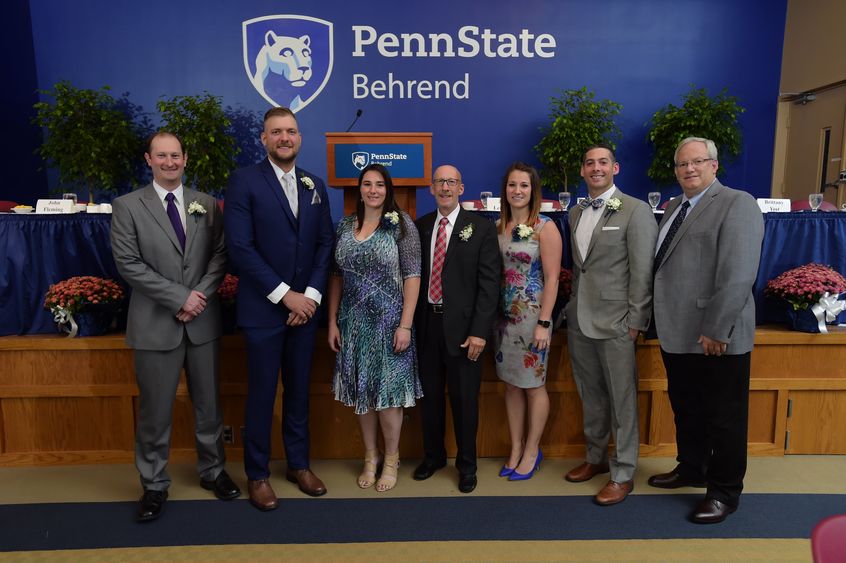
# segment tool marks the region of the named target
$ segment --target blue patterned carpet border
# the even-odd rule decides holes
[[[140,525],[134,521],[135,502],[0,505],[0,550],[7,551],[198,545],[429,541],[472,540],[560,540],[730,538],[808,538],[815,523],[828,516],[846,511],[846,495],[768,494],[744,494],[740,509],[722,524],[705,526],[693,524],[685,519],[701,497],[697,495],[633,495],[620,505],[599,508],[587,497],[468,497],[377,499],[284,499],[276,511],[261,514],[245,501],[169,501],[160,520]]]

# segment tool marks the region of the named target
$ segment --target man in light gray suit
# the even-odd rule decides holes
[[[136,375],[139,392],[139,412],[136,436],[136,464],[144,491],[137,513],[138,521],[154,521],[161,513],[170,483],[167,471],[173,405],[181,370],[184,366],[195,418],[195,436],[201,485],[223,500],[237,498],[241,492],[224,470],[225,456],[222,440],[222,420],[218,391],[218,356],[221,331],[220,306],[216,291],[225,274],[226,260],[222,215],[214,197],[182,187],[182,177],[187,158],[180,141],[173,133],[159,132],[150,137],[145,158],[153,173],[153,183],[114,200],[111,228],[111,245],[118,272],[132,288],[125,341],[134,351]]]
[[[748,193],[723,186],[716,178],[718,151],[713,141],[690,136],[681,142],[675,152],[675,173],[684,193],[668,205],[659,229],[654,268],[654,319],[668,380],[668,392],[674,414],[678,450],[677,467],[672,472],[652,476],[649,485],[670,489],[688,486],[707,486],[706,495],[690,516],[695,523],[719,523],[738,508],[746,468],[750,359],[755,333],[755,308],[752,290],[757,274],[763,237],[763,219],[755,200]]]
[[[612,478],[594,498],[598,505],[612,505],[623,501],[632,490],[639,448],[637,404],[637,374],[635,356],[635,341],[640,331],[647,330],[650,318],[653,253],[658,227],[647,203],[626,195],[614,185],[614,177],[621,170],[612,148],[606,145],[595,145],[586,150],[581,171],[590,195],[571,210],[569,215],[574,259],[572,296],[566,308],[568,343],[574,377],[582,402],[584,431],[586,442],[586,461],[566,474],[565,479],[572,482],[583,482],[610,470]],[[609,438],[613,434],[616,447],[609,464],[608,450]]]

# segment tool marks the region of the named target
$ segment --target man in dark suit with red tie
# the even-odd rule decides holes
[[[277,508],[277,498],[269,482],[270,434],[280,368],[283,387],[283,439],[287,463],[286,477],[308,495],[319,496],[326,493],[326,485],[310,470],[308,421],[310,373],[317,322],[315,314],[327,282],[334,235],[325,185],[320,178],[296,166],[295,161],[301,145],[301,136],[295,116],[288,108],[272,108],[265,115],[261,138],[269,157],[258,164],[233,172],[226,193],[225,229],[229,255],[240,277],[237,305],[238,324],[244,331],[248,357],[248,394],[245,412],[244,455],[251,504],[263,511]]]
[[[138,508],[137,519],[142,522],[157,519],[162,512],[171,481],[167,473],[173,406],[181,371],[184,367],[195,418],[195,436],[201,485],[223,500],[237,498],[241,492],[226,473],[218,383],[219,338],[221,334],[220,303],[215,293],[226,272],[226,256],[221,213],[214,197],[182,186],[182,177],[188,157],[176,135],[162,130],[150,137],[145,158],[152,171],[152,184],[114,200],[111,227],[112,250],[119,273],[132,288],[125,341],[133,350],[139,397],[138,425],[136,435],[136,464],[144,491]]]
[[[455,167],[446,165],[435,170],[430,191],[436,200],[438,210],[424,216],[416,221],[422,248],[421,289],[415,315],[419,345],[418,350],[421,379],[424,397],[421,401],[425,459],[414,471],[414,480],[426,480],[446,464],[445,435],[445,384],[448,389],[457,446],[456,466],[459,472],[459,490],[464,493],[471,493],[476,487],[476,436],[478,424],[478,398],[481,381],[479,358],[486,345],[497,311],[502,264],[494,222],[461,209],[458,199],[464,190],[461,174]]]

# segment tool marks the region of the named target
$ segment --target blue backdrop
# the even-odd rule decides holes
[[[769,196],[776,109],[787,1],[686,0],[588,0],[467,3],[437,0],[411,5],[395,2],[329,0],[305,3],[253,0],[237,2],[200,0],[131,2],[123,0],[29,1],[38,87],[47,89],[62,78],[87,89],[109,84],[115,93],[129,92],[133,102],[152,112],[160,96],[196,94],[205,90],[223,97],[224,104],[262,113],[271,105],[254,86],[257,51],[264,39],[270,54],[266,95],[272,99],[282,76],[273,68],[274,58],[302,56],[304,48],[313,52],[314,62],[306,89],[311,96],[332,68],[323,88],[300,107],[298,117],[304,138],[299,165],[325,176],[325,131],[344,131],[360,108],[363,112],[356,131],[433,131],[434,163],[454,162],[463,172],[469,198],[484,190],[498,191],[501,174],[512,160],[537,161],[533,150],[548,113],[549,98],[561,89],[585,87],[624,106],[617,121],[624,135],[618,149],[622,169],[617,185],[640,198],[653,188],[645,174],[650,156],[645,124],[656,110],[670,102],[678,104],[693,83],[714,93],[726,87],[748,111],[740,116],[744,135],[742,154],[722,179],[759,197]],[[250,37],[246,57],[241,23],[263,17],[285,14],[312,17],[298,29],[295,21],[280,22],[287,39],[262,37],[268,28]],[[387,97],[389,89],[370,91],[373,82],[392,79],[403,83],[403,96]],[[425,191],[418,199],[418,213],[433,209]],[[315,19],[331,23],[331,35],[318,33]],[[341,194],[332,195],[333,216],[340,217]],[[433,87],[417,90],[420,81],[430,81]],[[402,34],[418,34],[405,46]],[[408,80],[416,82],[408,97]]]

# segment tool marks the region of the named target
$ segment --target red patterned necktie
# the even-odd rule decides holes
[[[445,217],[442,217],[439,223],[436,240],[432,265],[429,290],[429,297],[433,303],[439,303],[442,298],[442,281],[441,276],[446,250],[446,226],[449,220]]]

